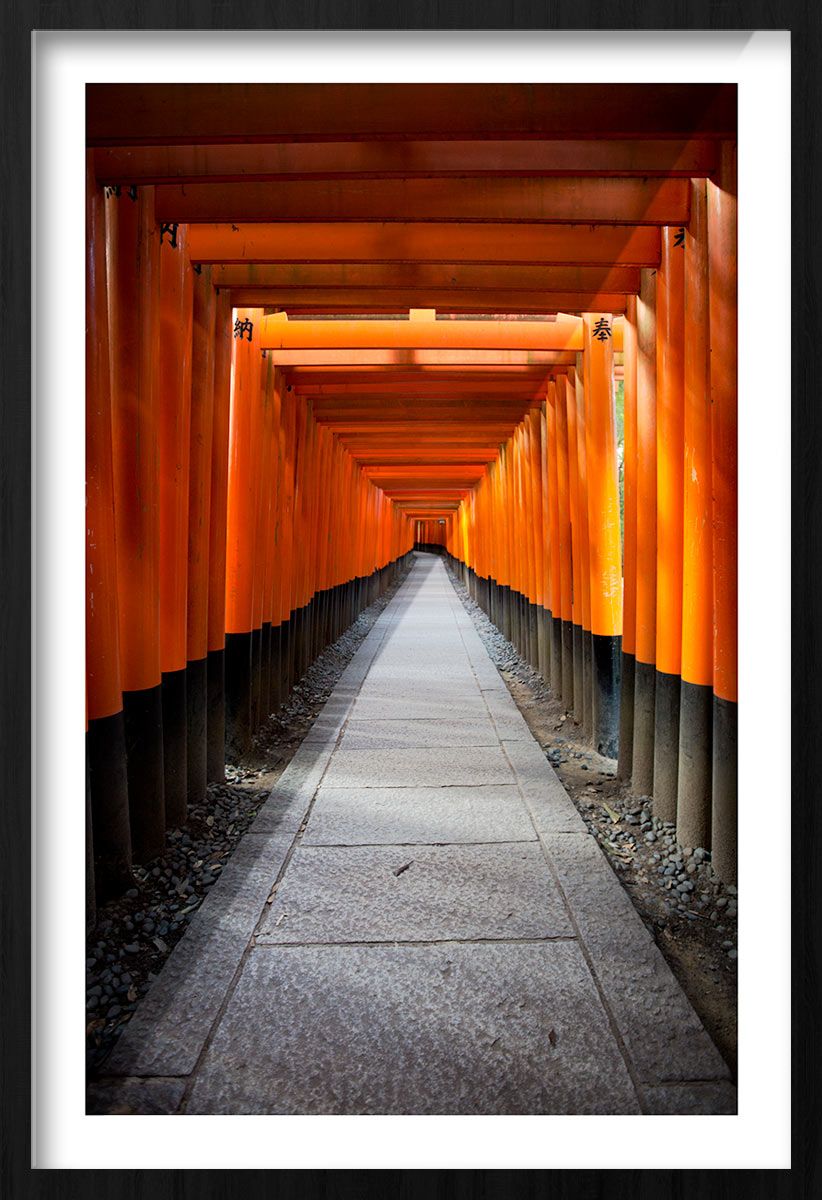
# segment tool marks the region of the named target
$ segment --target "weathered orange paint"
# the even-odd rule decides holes
[[[637,297],[630,297],[627,308],[624,337],[624,369],[623,386],[624,408],[623,501],[624,526],[623,531],[623,612],[622,651],[634,656],[636,647],[637,569]]]
[[[260,400],[259,344],[244,337],[233,338],[227,512],[226,589],[226,633],[246,633],[252,630],[254,558],[249,545],[249,538],[253,536],[257,478],[257,465],[255,431],[258,427]],[[252,337],[257,330],[262,310],[246,309],[235,312],[235,320],[252,322]]]
[[[187,624],[190,444],[189,427],[191,408],[192,364],[193,274],[187,252],[187,229],[181,225],[176,232],[176,249],[165,239],[160,250],[159,431],[160,515],[160,650],[162,671],[169,672],[183,670],[187,660]]]
[[[572,621],[572,585],[569,462],[568,427],[566,403],[566,377],[558,376],[556,381],[555,404],[557,471],[557,511],[560,577],[560,607],[557,614],[565,621]]]
[[[662,261],[657,277],[657,605],[656,664],[659,671],[678,676],[681,669],[682,622],[684,411],[684,346],[685,340],[684,305],[685,249],[675,228],[663,230]]]
[[[687,234],[685,252],[685,311],[684,400],[684,504],[683,509],[682,678],[691,683],[710,686],[713,680],[713,650],[712,621],[713,603],[711,479],[711,412],[708,284],[707,195],[705,180],[695,180],[692,184],[691,219]]]
[[[210,514],[213,442],[213,423],[215,388],[215,333],[216,299],[206,267],[200,276],[194,276],[193,321],[193,357],[191,377],[190,477],[188,544],[188,615],[187,658],[192,662],[204,659],[208,651],[208,613]]]
[[[713,485],[714,690],[717,696],[730,701],[737,701],[737,450],[737,231],[736,146],[724,143],[717,182],[709,182],[707,200],[712,421]]]
[[[137,199],[111,197],[106,201],[107,257],[111,374],[113,465],[117,551],[121,680],[124,692],[155,688],[160,682],[160,643],[159,578],[160,574],[158,346],[159,338],[159,232],[154,213],[154,188],[138,188]]]
[[[586,455],[586,483],[588,503],[591,632],[595,635],[617,636],[622,630],[622,583],[615,419],[612,370],[613,347],[611,337],[598,338],[595,333],[601,321],[611,324],[609,314],[591,313],[584,316],[585,343]]]
[[[657,273],[643,270],[641,289],[637,301],[636,490],[636,580],[635,655],[638,661],[650,665],[656,662],[657,502],[656,317]]]
[[[221,291],[216,294],[215,311],[214,391],[212,435],[211,492],[209,513],[208,580],[208,651],[220,651],[225,647],[226,554],[226,517],[228,482],[228,457],[231,390],[232,329],[230,300],[227,292]]]
[[[443,350],[450,352],[462,348],[475,351],[526,351],[578,350],[582,348],[582,319],[571,317],[558,318],[554,321],[418,321],[398,320],[286,321],[271,316],[262,318],[259,346],[274,351],[327,349],[332,350]]]
[[[106,269],[105,207],[102,188],[97,187],[90,166],[87,172],[86,214],[86,290],[87,310],[86,333],[86,620],[87,720],[113,716],[122,710],[122,690],[120,672],[118,593],[112,455],[112,413]]]
[[[298,244],[301,261],[327,264],[366,263],[475,263],[536,265],[657,266],[660,254],[659,228],[651,226],[565,225],[472,223],[459,225],[430,221],[391,224],[389,238],[384,224],[355,222],[335,223],[304,222],[197,224],[191,231],[191,260],[215,265],[292,263]]]

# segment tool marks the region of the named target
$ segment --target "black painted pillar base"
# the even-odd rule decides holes
[[[167,828],[176,828],[185,824],[187,809],[187,675],[186,668],[164,673],[161,678],[163,739],[164,793],[165,821]]]
[[[252,735],[259,729],[261,722],[261,685],[262,663],[262,632],[259,627],[251,631],[251,653],[250,712],[251,729]]]
[[[635,679],[635,655],[622,651],[620,698],[618,778],[630,781],[632,774],[634,735],[634,701]]]
[[[539,666],[539,630],[538,607],[535,603],[528,601],[528,610],[529,648],[529,655],[528,659],[529,663],[534,670],[538,672]]]
[[[97,895],[101,902],[119,895],[132,886],[132,857],[128,794],[128,780],[125,743],[124,715],[122,711],[111,716],[90,720],[86,737],[88,773],[95,862],[95,876]]]
[[[225,747],[227,760],[235,763],[249,747],[251,742],[251,633],[227,633],[225,648]]]
[[[654,751],[653,808],[654,816],[661,820],[672,822],[676,820],[677,810],[680,699],[681,681],[678,675],[657,671],[655,693],[655,732]]]
[[[133,860],[137,863],[147,862],[161,854],[165,844],[164,766],[163,750],[162,691],[160,683],[153,687],[137,691],[123,693],[123,704],[130,822]]]
[[[619,712],[621,637],[608,635],[591,635],[592,650],[593,744],[598,753],[610,758],[617,758],[619,745]]]
[[[272,627],[270,621],[262,624],[261,635],[261,672],[260,695],[260,724],[264,724],[272,712],[271,695],[271,661],[272,639]]]
[[[511,609],[512,605],[511,596],[511,590],[509,585],[502,585],[502,623],[501,630],[506,640],[512,642],[512,624]]]
[[[583,666],[584,648],[584,632],[581,625],[573,624],[573,643],[574,700],[573,718],[576,724],[582,726],[584,719],[584,670]]]
[[[639,795],[652,796],[653,788],[655,727],[655,704],[656,670],[654,664],[635,659],[634,675],[633,747],[631,784],[633,792]]]
[[[712,705],[713,713],[712,828],[712,866],[715,873],[723,883],[737,885],[737,802],[738,790],[737,703],[714,696]]]
[[[571,621],[561,620],[562,655],[562,699],[566,711],[572,712],[574,707],[574,653],[573,626]]]
[[[208,657],[197,660],[190,660],[187,667],[188,679],[187,727],[188,745],[188,786],[187,795],[189,803],[200,803],[205,796],[208,778],[208,749],[207,726],[208,688]]]
[[[283,644],[283,624],[271,625],[270,642],[269,694],[270,711],[275,712],[280,706],[284,700],[283,681],[283,666],[282,662]]]
[[[207,742],[207,782],[223,782],[225,778],[225,667],[223,650],[211,650],[207,658],[207,718],[206,722]]]
[[[679,733],[677,818],[677,839],[682,846],[710,848],[711,838],[711,816],[713,695],[711,687],[691,683],[683,679],[681,683]]]
[[[583,628],[582,660],[583,664],[583,735],[593,743],[594,737],[594,674],[593,651],[593,636],[591,631]]]
[[[85,819],[86,823],[85,864],[85,923],[87,932],[93,929],[96,919],[96,896],[93,836],[89,769],[88,762],[88,755],[86,754],[85,782],[86,786],[86,806]]]
[[[551,619],[551,681],[550,686],[556,700],[562,702],[563,668],[563,654],[562,623],[561,618],[552,614]]]
[[[550,645],[549,618],[545,609],[541,605],[537,607],[537,648],[538,664],[537,669],[540,676],[547,684],[550,680]]]

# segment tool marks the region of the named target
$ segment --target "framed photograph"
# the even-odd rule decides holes
[[[424,12],[396,30],[360,28],[329,8],[310,30],[290,13],[274,29],[222,29],[227,13],[185,14],[196,27],[100,29],[79,10],[68,27],[35,10],[25,34],[7,22],[3,158],[9,203],[4,261],[3,539],[9,579],[4,630],[4,1015],[4,1140],[8,1195],[63,1194],[82,1170],[87,1191],[225,1191],[232,1171],[260,1190],[291,1173],[384,1170],[399,1191],[412,1171],[487,1173],[522,1172],[496,1185],[514,1194],[548,1183],[569,1198],[591,1186],[651,1194],[718,1195],[728,1170],[750,1195],[809,1195],[819,1154],[815,782],[814,528],[820,515],[814,345],[819,283],[813,235],[819,18],[764,19],[752,29],[548,29],[488,12],[445,29]]]

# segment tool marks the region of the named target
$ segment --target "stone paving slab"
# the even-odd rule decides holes
[[[728,1069],[602,853],[593,836],[557,835],[544,842],[606,1001],[616,1021],[639,1078],[646,1083],[657,1084],[680,1081],[728,1079]]]
[[[295,837],[291,832],[280,831],[267,837],[248,833],[236,849],[221,876],[195,916],[190,927],[167,960],[156,982],[144,997],[106,1064],[106,1073],[136,1076],[184,1076],[192,1072],[268,897]]]
[[[178,1110],[184,1094],[186,1081],[182,1079],[130,1079],[117,1078],[97,1081],[88,1088],[86,1100],[87,1115],[165,1115],[174,1113]]]
[[[483,689],[483,698],[496,729],[499,739],[503,741],[524,741],[536,745],[527,723],[519,710],[513,702],[506,688],[504,692],[493,689]]]
[[[533,824],[522,802],[518,788],[512,785],[494,785],[484,787],[343,789],[320,787],[301,843],[305,845],[426,844],[445,844],[528,841],[537,839]]]
[[[356,700],[351,712],[352,719],[370,720],[375,719],[392,719],[403,720],[432,719],[446,722],[453,719],[480,718],[487,715],[488,710],[478,689],[475,694],[437,696],[423,693],[419,690],[401,695],[362,695]]]
[[[258,948],[251,954],[196,1079],[186,1107],[187,1113],[372,1114],[454,1114],[639,1113],[635,1092],[578,946],[562,943],[431,946]]]
[[[676,1084],[642,1089],[641,1094],[644,1108],[647,1113],[655,1115],[737,1115],[737,1089],[727,1082]]]
[[[300,846],[295,852],[256,938],[259,943],[418,942],[424,941],[551,938],[572,936],[573,931],[560,894],[552,878],[539,844],[526,842],[514,845],[321,847]]]
[[[525,802],[539,836],[548,836],[558,833],[572,833],[587,834],[587,829],[583,820],[538,744],[531,736],[501,743],[514,772]]]
[[[514,783],[513,772],[500,746],[357,750],[339,749],[333,754],[324,778],[327,787],[400,787],[404,785],[421,786],[477,786]]]
[[[252,830],[255,835],[283,830],[296,834],[305,816],[309,804],[330,762],[337,734],[333,733],[324,738],[321,744],[308,739],[302,744],[281,776],[255,819]]]
[[[459,747],[498,746],[499,739],[491,719],[456,720],[447,722],[420,719],[411,721],[405,720],[380,720],[366,721],[355,719],[349,720],[340,744],[340,750],[427,748],[436,747]]]

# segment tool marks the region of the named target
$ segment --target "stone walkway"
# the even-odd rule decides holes
[[[409,576],[359,649],[317,721],[130,1023],[89,1096],[95,1111],[207,1114],[391,1113],[445,1114],[726,1113],[735,1111],[735,1093],[722,1060],[514,704],[436,557],[419,555]]]

